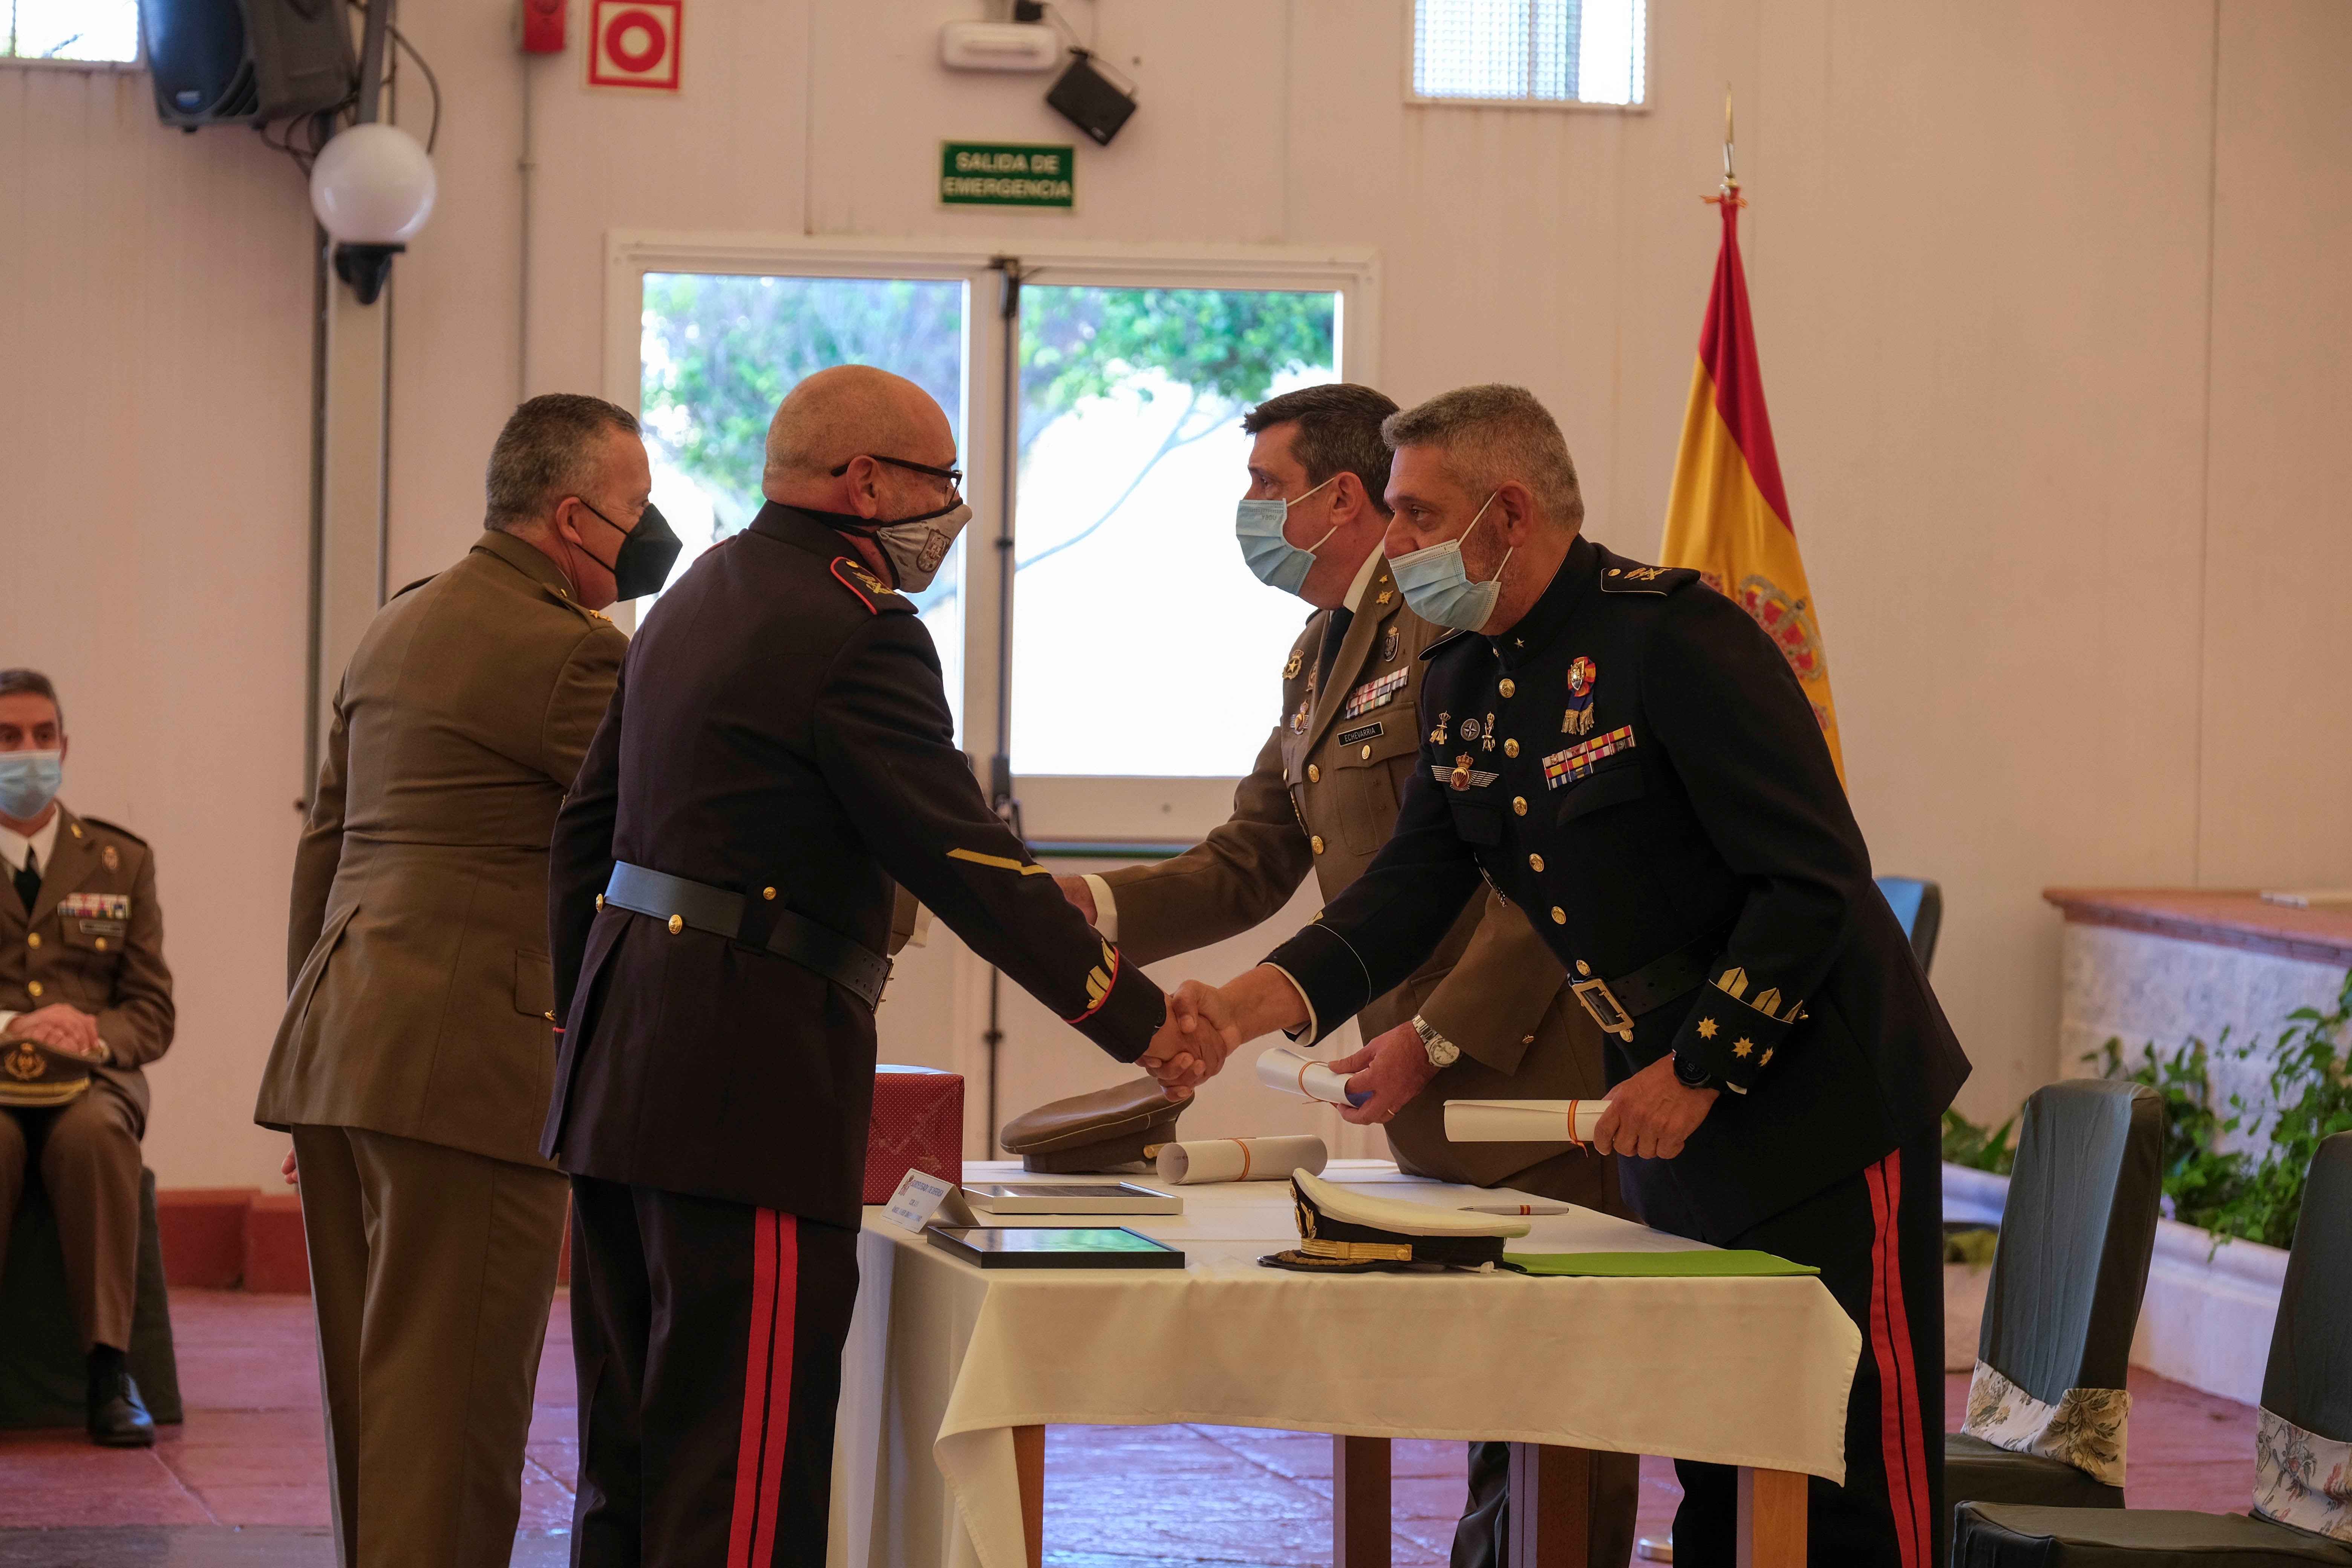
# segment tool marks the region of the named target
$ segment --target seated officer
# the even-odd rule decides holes
[[[70,1294],[88,1362],[88,1427],[94,1442],[117,1447],[152,1445],[154,1426],[127,1368],[135,1294],[142,1137],[150,1098],[142,1068],[169,1047],[175,1025],[170,974],[163,961],[152,856],[143,840],[113,825],[76,816],[57,801],[67,743],[60,708],[49,679],[33,669],[0,669],[0,853],[13,891],[0,893],[0,1262],[31,1160],[36,1160],[59,1228]]]

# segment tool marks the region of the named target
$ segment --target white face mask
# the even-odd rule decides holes
[[[20,821],[28,821],[44,814],[62,786],[62,750],[0,752],[0,812]]]
[[[1472,583],[1462,557],[1462,543],[1479,523],[1495,497],[1491,494],[1461,536],[1392,559],[1390,563],[1396,583],[1410,607],[1425,620],[1454,629],[1475,631],[1491,619],[1499,597],[1501,576],[1512,552],[1508,548],[1491,579]]]

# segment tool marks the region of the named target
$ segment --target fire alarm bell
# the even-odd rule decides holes
[[[564,51],[567,0],[518,0],[520,21],[520,46],[525,52],[540,54],[559,54]]]

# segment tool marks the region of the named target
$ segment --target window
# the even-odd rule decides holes
[[[1645,100],[1645,0],[1414,0],[1412,96],[1416,100],[1535,104],[1563,103],[1635,105]]]
[[[139,58],[139,30],[136,0],[0,0],[6,8],[6,33],[0,58],[87,62],[133,63]]]
[[[1308,610],[1295,595],[1261,585],[1244,566],[1234,537],[1234,503],[1244,489],[1250,438],[1239,429],[1244,412],[1270,395],[1337,378],[1340,296],[1330,291],[1029,286],[1023,290],[1019,489],[1012,693],[1012,754],[1023,774],[1233,777],[1246,774],[1275,721],[1276,673]]]
[[[672,580],[715,542],[745,528],[765,501],[761,490],[767,426],[780,400],[809,373],[837,363],[867,363],[904,376],[922,386],[947,413],[961,450],[967,347],[965,282],[959,280],[803,276],[751,276],[649,272],[645,276],[641,348],[641,409],[654,479],[653,499],[684,542]],[[961,539],[927,590],[912,596],[938,649],[950,703],[961,732],[962,711],[964,542]]]

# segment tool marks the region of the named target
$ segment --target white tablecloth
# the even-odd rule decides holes
[[[1285,1183],[1183,1186],[1183,1215],[1123,1217],[1133,1228],[1186,1250],[1184,1270],[985,1271],[954,1259],[869,1209],[858,1248],[863,1284],[845,1355],[836,1447],[831,1564],[847,1568],[1024,1568],[1012,1428],[1040,1424],[1148,1425],[1202,1422],[1373,1436],[1516,1440],[1659,1455],[1842,1478],[1844,1412],[1861,1336],[1817,1279],[1603,1279],[1462,1274],[1326,1276],[1266,1269],[1255,1260],[1297,1237]],[[1512,1251],[1668,1251],[1698,1245],[1583,1209],[1537,1218]],[[1382,1184],[1381,1194],[1450,1207],[1492,1194],[1403,1176],[1385,1162],[1338,1161],[1328,1179]],[[971,1163],[967,1181],[1018,1175],[1017,1164]]]

